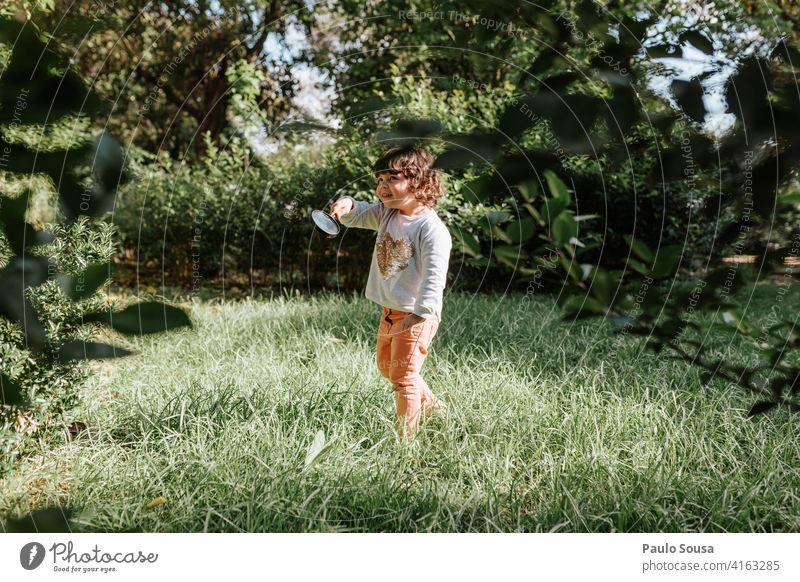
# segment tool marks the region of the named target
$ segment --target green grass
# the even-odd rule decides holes
[[[642,350],[640,339],[614,335],[603,321],[563,323],[551,298],[448,295],[441,324],[423,371],[432,389],[450,404],[452,416],[423,425],[414,446],[399,444],[393,432],[393,393],[374,365],[375,332],[381,308],[360,297],[324,296],[192,306],[196,329],[136,340],[138,356],[94,365],[98,372],[82,390],[85,406],[77,413],[89,426],[73,441],[54,446],[26,462],[0,484],[0,514],[13,515],[57,502],[82,509],[77,522],[82,530],[225,531],[797,531],[800,527],[798,416],[781,411],[753,419],[745,417],[753,399],[719,381],[703,388],[696,369]],[[304,467],[307,450],[320,430],[327,447],[311,466]],[[773,303],[765,290],[751,308],[764,315]],[[719,353],[742,351],[719,336]],[[149,509],[146,504],[160,496],[167,501]]]

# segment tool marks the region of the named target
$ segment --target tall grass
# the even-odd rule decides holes
[[[373,363],[379,307],[362,298],[328,295],[212,305],[196,302],[192,309],[196,329],[136,340],[137,357],[101,365],[83,392],[84,408],[78,412],[89,427],[74,440],[42,452],[0,484],[0,514],[13,514],[56,502],[84,509],[78,523],[83,530],[222,531],[795,531],[800,529],[798,418],[782,411],[754,419],[745,418],[752,399],[719,381],[701,387],[697,370],[643,350],[640,339],[614,335],[604,321],[565,323],[551,298],[448,295],[441,324],[423,371],[432,389],[450,404],[451,416],[424,423],[413,446],[399,443],[393,430],[393,394]],[[714,340],[720,354],[744,358],[753,348],[729,344],[727,335]],[[770,291],[761,289],[750,308],[764,314],[771,307]],[[307,452],[321,430],[325,448],[307,465]]]

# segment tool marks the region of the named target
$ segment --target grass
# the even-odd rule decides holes
[[[82,391],[84,406],[76,413],[88,426],[75,440],[54,446],[29,459],[0,484],[0,514],[11,515],[56,502],[82,509],[76,525],[86,531],[331,531],[797,531],[800,527],[798,416],[781,411],[753,419],[745,417],[753,399],[719,381],[703,388],[696,368],[642,351],[640,339],[613,335],[605,322],[563,322],[552,298],[518,296],[495,297],[451,294],[446,299],[442,323],[423,371],[432,389],[450,404],[452,416],[424,424],[413,446],[398,443],[393,433],[393,393],[374,365],[375,334],[380,308],[363,298],[329,295],[192,306],[195,329],[135,340],[138,356],[103,364]],[[308,466],[305,462],[310,445],[322,430],[325,448]],[[774,303],[764,289],[750,307],[764,315]],[[747,353],[721,336],[716,340],[720,353]]]

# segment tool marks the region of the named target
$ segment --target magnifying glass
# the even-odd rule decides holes
[[[334,238],[339,234],[340,230],[339,224],[337,222],[331,215],[324,211],[320,210],[313,210],[311,214],[311,218],[316,227],[328,238]]]

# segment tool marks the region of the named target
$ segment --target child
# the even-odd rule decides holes
[[[377,235],[365,296],[384,307],[377,333],[377,366],[382,375],[391,381],[396,398],[397,427],[410,436],[415,431],[420,413],[445,412],[444,403],[435,396],[420,375],[420,370],[439,324],[452,241],[447,228],[433,209],[444,191],[436,171],[431,168],[433,158],[425,149],[394,148],[383,154],[374,167],[378,180],[376,189],[380,202],[373,204],[357,201],[346,195],[332,205],[331,214],[345,226],[377,230]]]

